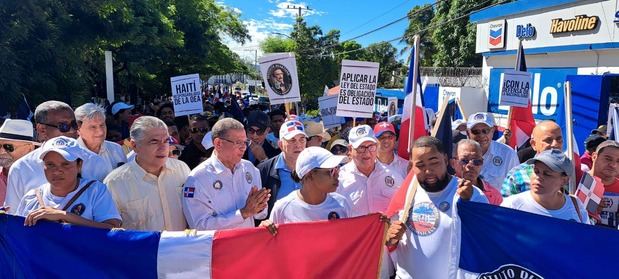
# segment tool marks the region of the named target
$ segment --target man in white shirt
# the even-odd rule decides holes
[[[30,190],[47,183],[42,166],[39,158],[41,153],[41,149],[36,149],[15,162],[11,167],[8,175],[5,205],[9,207],[9,212],[14,212],[17,208],[22,197]],[[35,110],[34,116],[36,124],[35,125],[38,141],[42,143],[50,139],[60,136],[66,136],[72,138],[77,138],[77,132],[78,126],[72,108],[65,103],[57,101],[47,101],[39,105]],[[98,155],[84,148],[83,161],[81,172],[81,176],[85,179],[92,179],[102,181],[111,170],[107,163]]]
[[[170,140],[166,124],[160,119],[150,116],[142,116],[134,121],[130,130],[131,143],[136,154],[135,160],[132,160],[113,171],[106,178],[104,182],[108,187],[123,219],[123,227],[127,229],[160,231],[165,230],[172,231],[185,230],[187,226],[182,208],[181,199],[182,186],[190,172],[189,167],[184,162],[168,157]]]
[[[77,121],[79,138],[78,139],[78,144],[82,147],[87,149],[101,156],[110,166],[113,169],[125,163],[126,163],[126,157],[120,145],[110,141],[105,140],[107,131],[106,119],[105,114],[105,109],[99,105],[92,103],[87,103],[75,109],[75,116]]]
[[[492,140],[493,135],[495,131],[495,122],[491,113],[479,112],[470,116],[467,122],[467,126],[469,138],[479,143],[482,149],[484,163],[480,174],[488,183],[500,191],[508,172],[513,168],[519,164],[517,153],[513,149],[506,145]]]
[[[377,160],[382,164],[391,169],[398,171],[402,177],[406,177],[408,169],[409,161],[404,159],[400,157],[394,152],[396,145],[396,137],[395,130],[394,126],[390,123],[386,122],[379,122],[374,127],[374,133],[378,141],[377,156]]]
[[[471,181],[461,180],[448,174],[447,170],[448,158],[441,141],[433,137],[421,137],[415,141],[412,152],[412,166],[411,171],[415,176],[411,185],[404,185],[407,187],[406,202],[402,202],[406,208],[401,208],[394,217],[405,219],[404,223],[397,221],[392,222],[387,235],[387,244],[391,251],[391,257],[396,265],[396,278],[419,278],[438,279],[449,278],[448,269],[450,262],[452,223],[453,216],[457,213],[455,203],[460,199],[488,203],[487,199],[478,188],[474,187]],[[419,183],[417,187],[413,186],[416,178]],[[408,200],[413,200],[413,205],[407,205]],[[408,195],[414,195],[412,199]]]
[[[259,220],[267,217],[267,203],[270,197],[270,190],[262,187],[259,171],[255,168],[251,162],[242,159],[249,143],[243,124],[232,118],[225,118],[218,121],[213,127],[211,133],[213,139],[214,151],[211,157],[191,171],[183,191],[183,208],[190,228],[200,230],[214,230],[250,227],[254,227],[254,219]]]
[[[398,170],[383,165],[377,162],[377,141],[371,127],[367,125],[361,125],[351,129],[348,138],[350,142],[351,158],[353,160],[342,167],[339,174],[339,186],[336,193],[341,194],[347,198],[351,205],[351,209],[352,217],[360,216],[378,212],[385,212],[391,199],[403,181],[403,177]],[[389,278],[393,266],[385,250],[381,264],[381,278]]]

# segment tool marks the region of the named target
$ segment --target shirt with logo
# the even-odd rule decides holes
[[[483,156],[484,163],[483,164],[480,175],[483,176],[486,181],[500,191],[504,181],[508,173],[512,168],[516,167],[519,163],[518,157],[516,152],[508,146],[504,144],[492,141],[487,151]]]
[[[267,208],[250,218],[244,219],[240,211],[245,205],[252,187],[262,188],[259,171],[250,161],[242,160],[236,164],[233,171],[223,165],[215,153],[211,157],[192,170],[184,186],[183,193],[183,210],[190,228],[201,230],[213,230],[254,227],[254,219],[265,219],[267,215]]]
[[[454,214],[457,214],[457,209],[454,205],[458,201],[459,197],[456,193],[458,186],[458,179],[454,176],[446,187],[441,192],[427,192],[421,187],[417,187],[414,203],[409,210],[408,218],[405,223],[406,231],[398,245],[397,249],[390,254],[396,266],[396,278],[419,278],[438,279],[449,278],[448,273],[452,246],[450,240],[452,236],[453,228],[452,223]],[[473,187],[472,202],[488,203],[487,199],[478,188]],[[403,212],[401,209],[396,215],[398,219],[402,216]],[[413,187],[409,187],[409,193]]]
[[[326,220],[331,220],[350,217],[351,209],[347,199],[341,195],[336,193],[329,193],[321,204],[315,205],[309,204],[302,200],[298,190],[296,190],[276,202],[273,208],[270,219],[275,224],[279,224],[299,222]]]
[[[376,162],[374,171],[368,177],[359,171],[353,160],[341,168],[339,174],[339,186],[337,189],[337,193],[341,194],[348,199],[352,207],[352,217],[360,216],[378,212],[385,212],[391,199],[401,185],[404,179],[399,173],[400,172]]]
[[[96,180],[72,203],[66,211],[90,220],[97,222],[101,222],[112,219],[116,219],[121,220],[121,217],[115,205],[111,195],[104,184]],[[41,207],[35,192],[40,191],[41,197],[46,206],[62,210],[66,205],[90,180],[86,179],[81,179],[77,188],[73,191],[69,193],[64,197],[57,196],[51,193],[50,184],[47,183],[38,188],[32,189],[24,196],[16,211],[17,215],[25,217],[31,212]]]

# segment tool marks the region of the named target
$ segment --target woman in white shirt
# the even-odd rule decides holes
[[[275,224],[323,220],[329,220],[349,217],[351,209],[349,204],[345,197],[334,192],[338,186],[339,165],[343,163],[346,158],[345,156],[335,156],[325,149],[318,147],[308,147],[301,152],[296,162],[296,166],[292,176],[294,180],[301,183],[301,189],[291,192],[290,194],[276,202],[270,216],[270,221]],[[262,226],[270,224],[266,222]]]
[[[32,226],[41,220],[47,220],[100,228],[108,228],[121,227],[121,217],[106,186],[98,181],[81,179],[79,175],[82,163],[81,157],[84,151],[78,146],[76,140],[64,136],[52,139],[45,142],[40,158],[44,166],[44,173],[48,182],[40,187],[31,190],[23,197],[17,210],[17,215],[26,217],[25,226]]]
[[[570,177],[574,176],[574,168],[569,158],[567,158],[561,150],[551,149],[538,154],[526,163],[534,165],[534,172],[530,178],[531,189],[522,193],[505,198],[501,206],[520,210],[541,215],[588,224],[589,220],[587,212],[583,205],[579,200],[572,196],[565,194],[561,191],[562,187],[568,184]]]

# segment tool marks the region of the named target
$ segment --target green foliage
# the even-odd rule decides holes
[[[247,31],[234,12],[224,9],[213,0],[102,0],[80,1],[38,0],[0,1],[0,66],[0,85],[2,97],[9,96],[8,103],[14,103],[19,93],[24,93],[34,106],[44,100],[57,99],[77,106],[92,96],[105,97],[105,77],[104,50],[113,51],[116,95],[125,95],[145,97],[169,93],[169,78],[175,75],[193,73],[208,75],[247,71],[247,67],[236,54],[223,44],[221,36],[225,35],[239,42],[249,39]]]
[[[283,39],[279,37],[267,37],[260,45],[260,47],[263,51],[265,53],[291,52],[292,52],[296,49],[295,42],[291,39]]]

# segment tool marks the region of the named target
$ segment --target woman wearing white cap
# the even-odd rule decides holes
[[[555,149],[551,149],[538,154],[526,163],[534,165],[534,171],[531,176],[531,189],[527,191],[505,198],[501,206],[546,216],[583,223],[589,223],[587,211],[579,200],[572,196],[564,194],[561,190],[563,186],[567,185],[571,176],[574,176],[574,168],[570,159],[566,157],[562,151]]]
[[[43,162],[45,176],[48,182],[40,187],[31,190],[23,197],[17,210],[17,215],[26,217],[25,226],[32,226],[41,220],[58,221],[78,225],[101,228],[108,228],[121,227],[121,217],[106,186],[99,181],[82,179],[79,174],[81,170],[83,151],[78,145],[76,140],[62,136],[51,139],[45,142],[40,158]]]
[[[350,217],[351,208],[348,202],[344,196],[334,193],[338,185],[339,166],[345,161],[346,157],[333,155],[328,151],[319,147],[308,147],[301,152],[296,162],[296,167],[293,173],[293,179],[301,183],[302,187],[276,202],[271,214],[270,221],[275,224],[323,220],[329,220]],[[264,226],[269,223],[263,223]]]

